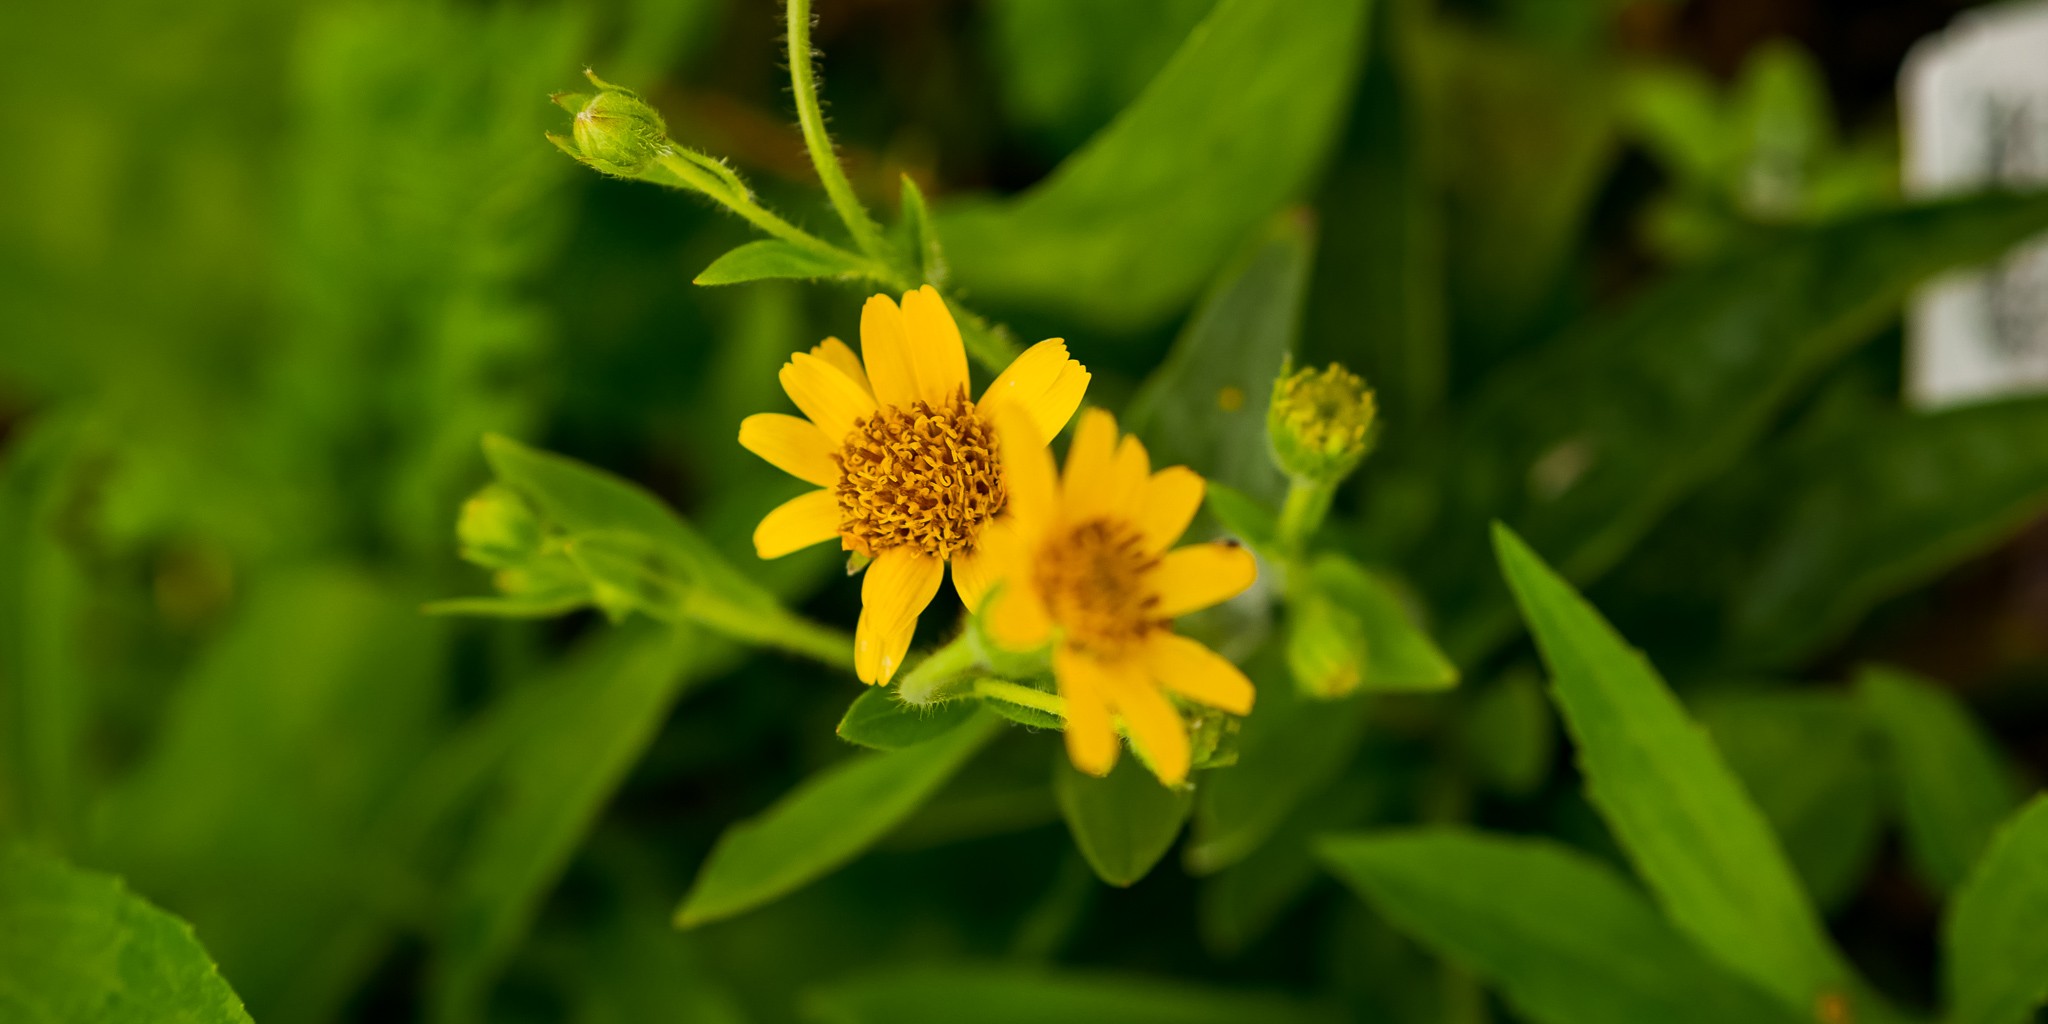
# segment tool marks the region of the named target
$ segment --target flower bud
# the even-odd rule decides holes
[[[1301,691],[1319,699],[1341,698],[1356,690],[1363,680],[1367,651],[1363,624],[1356,614],[1334,602],[1317,589],[1305,588],[1290,605],[1286,649],[1288,665]]]
[[[543,543],[543,530],[532,509],[520,495],[502,484],[493,483],[478,492],[463,504],[457,526],[457,532],[463,555],[467,560],[491,568],[504,569],[531,561]]]
[[[1276,463],[1292,477],[1332,485],[1353,471],[1371,448],[1376,411],[1374,395],[1362,379],[1334,362],[1322,372],[1306,368],[1291,373],[1286,366],[1275,383],[1268,415],[1268,431]]]
[[[598,171],[622,177],[637,177],[656,160],[671,149],[665,124],[658,112],[633,92],[611,85],[586,69],[586,76],[599,90],[593,94],[559,94],[555,102],[573,110],[572,142],[550,134],[556,145]]]

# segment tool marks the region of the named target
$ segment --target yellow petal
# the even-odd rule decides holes
[[[1083,413],[1070,447],[1061,486],[1062,509],[1068,518],[1079,521],[1110,511],[1102,499],[1113,490],[1117,445],[1115,421],[1111,414],[1101,409],[1090,409]]]
[[[1169,690],[1198,703],[1241,716],[1250,713],[1254,699],[1254,685],[1237,666],[1197,641],[1173,633],[1161,633],[1146,644],[1142,656],[1146,669],[1154,680]]]
[[[1127,519],[1136,519],[1142,513],[1142,504],[1150,475],[1149,455],[1135,435],[1126,434],[1119,442],[1109,475],[1110,487],[1099,499],[1104,507]]]
[[[1078,408],[1090,380],[1090,374],[1079,362],[1071,359],[1062,339],[1048,339],[1033,346],[1020,355],[985,390],[980,401],[985,404],[1010,403],[1023,410],[1032,420],[1040,437],[1048,439],[1057,436]]]
[[[993,585],[1017,570],[1018,550],[1014,520],[1008,516],[1002,516],[984,525],[974,547],[955,553],[951,560],[951,570],[955,588],[969,613],[978,613],[985,596]]]
[[[969,382],[967,358],[957,323],[936,290],[927,285],[903,295],[901,310],[909,352],[916,376],[919,397],[935,406],[967,393]]]
[[[1170,618],[1219,603],[1240,593],[1250,586],[1257,576],[1256,560],[1249,551],[1235,544],[1218,542],[1187,546],[1166,553],[1152,573],[1150,584],[1161,599],[1157,614]]]
[[[777,558],[809,546],[838,537],[840,522],[840,512],[836,496],[829,490],[816,490],[801,495],[782,504],[767,514],[756,527],[753,538],[759,557],[766,559]]]
[[[1023,571],[1013,571],[999,578],[1002,584],[991,597],[986,615],[988,632],[998,645],[1013,651],[1024,652],[1039,650],[1050,640],[1052,625],[1049,615],[1034,587]]]
[[[1135,516],[1148,551],[1159,552],[1171,547],[1183,534],[1199,509],[1205,492],[1205,481],[1200,475],[1183,466],[1172,466],[1153,474],[1146,483]]]
[[[886,295],[877,294],[868,299],[863,308],[861,320],[861,353],[877,402],[883,406],[908,406],[920,397],[915,366],[901,309]]]
[[[908,547],[896,547],[881,552],[867,569],[862,588],[863,614],[873,628],[873,635],[894,645],[898,640],[907,649],[909,630],[914,629],[917,617],[935,596],[943,576],[944,565],[940,560]],[[886,659],[887,648],[880,670],[884,679],[900,666],[901,650],[896,650],[893,663]]]
[[[1004,514],[1015,519],[1020,540],[1027,545],[1035,544],[1046,526],[1059,516],[1056,468],[1044,440],[1025,414],[1014,406],[1000,405],[992,410],[993,424],[997,433],[1003,477],[1007,496]]]
[[[861,681],[874,685],[887,685],[901,667],[915,631],[915,616],[892,632],[885,632],[877,626],[878,618],[864,609],[858,621],[855,638],[856,672]]]
[[[856,422],[877,412],[875,400],[851,378],[823,358],[795,352],[779,372],[780,381],[794,403],[824,434],[828,442],[838,445],[854,430]]]
[[[859,359],[852,349],[836,337],[829,337],[820,344],[812,347],[810,354],[822,359],[838,368],[872,396],[873,390]]]
[[[1186,724],[1162,691],[1133,666],[1117,666],[1109,671],[1111,702],[1124,721],[1134,743],[1142,749],[1161,782],[1171,786],[1185,782],[1191,762],[1190,742]]]
[[[746,417],[739,428],[739,444],[783,471],[818,486],[830,488],[838,482],[841,472],[830,456],[835,448],[815,424],[805,418],[773,413],[760,413]]]
[[[1106,678],[1101,668],[1088,656],[1063,645],[1055,650],[1053,660],[1056,687],[1065,704],[1065,742],[1071,762],[1079,771],[1098,776],[1108,775],[1117,760],[1119,747],[1106,702]]]

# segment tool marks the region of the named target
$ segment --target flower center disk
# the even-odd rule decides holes
[[[1147,575],[1160,563],[1157,556],[1146,553],[1139,529],[1127,522],[1105,518],[1088,520],[1072,528],[1065,537],[1043,546],[1035,571],[1038,588],[1054,621],[1062,627],[1070,642],[1098,656],[1115,658],[1150,632],[1166,625],[1156,611],[1161,599],[1148,585]]]
[[[846,548],[872,556],[896,547],[909,546],[941,560],[973,545],[983,525],[1004,508],[1007,496],[996,455],[994,431],[961,392],[937,408],[921,400],[905,406],[889,406],[858,422],[836,457],[843,472],[836,490]]]

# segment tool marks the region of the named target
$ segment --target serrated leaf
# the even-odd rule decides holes
[[[1339,1018],[1331,1012],[1284,997],[1098,973],[1058,973],[1009,967],[923,967],[874,973],[818,991],[805,1001],[808,1019],[823,1024],[955,1024],[966,1014],[978,1024],[1242,1024],[1253,1020],[1265,1024],[1333,1024]]]
[[[1194,798],[1187,789],[1164,787],[1136,757],[1121,758],[1108,776],[1099,779],[1072,768],[1063,749],[1055,760],[1053,786],[1056,798],[1076,845],[1098,877],[1110,885],[1126,887],[1142,879],[1169,850],[1187,818]]]
[[[11,844],[0,846],[0,1019],[22,1024],[248,1024],[248,1013],[185,923],[136,896],[114,877],[75,868],[49,855]]]
[[[1412,618],[1409,605],[1389,583],[1340,554],[1328,553],[1318,557],[1311,572],[1316,586],[1336,603],[1356,616],[1364,631],[1366,661],[1359,688],[1363,692],[1429,692],[1451,688],[1460,678],[1457,669]]]
[[[1438,827],[1327,838],[1320,846],[1323,863],[1397,926],[1494,985],[1519,1012],[1542,1024],[1640,1024],[1648,1022],[1793,1024],[1811,1019],[1774,1002],[1769,995],[1706,956],[1660,916],[1646,898],[1606,866],[1553,841],[1519,839]]]
[[[1137,100],[1039,185],[1014,198],[953,204],[940,210],[939,222],[958,281],[989,304],[1040,307],[1113,329],[1158,323],[1178,310],[1248,233],[1306,185],[1335,133],[1363,49],[1366,0],[1306,0],[1278,5],[1261,0],[1221,0]]]
[[[1931,683],[1892,669],[1872,666],[1858,678],[1858,697],[1885,743],[1904,818],[1906,844],[1914,866],[1925,881],[1942,891],[1953,890],[1980,856],[1997,826],[2019,805],[2019,798],[1997,747],[1955,696]]]
[[[763,813],[728,828],[708,857],[675,917],[679,927],[693,927],[743,912],[795,890],[849,862],[911,813],[953,776],[998,730],[995,718],[981,715],[933,741],[897,751],[861,753],[840,762],[806,780]]]
[[[2037,797],[1998,828],[1982,858],[1972,868],[1951,903],[1943,927],[1945,980],[1950,1008],[1948,1024],[2025,1024],[2048,999],[2048,929],[2041,926],[2048,918],[2048,797]]]
[[[771,279],[813,279],[865,276],[867,267],[851,256],[826,254],[777,239],[763,239],[744,244],[722,255],[693,279],[694,285],[715,286]]]
[[[1476,539],[1486,519],[1504,518],[1548,552],[1568,578],[1584,583],[1608,571],[1677,501],[1731,465],[1768,428],[1775,413],[1817,374],[1876,331],[1914,284],[1941,270],[1990,259],[2048,226],[2048,196],[1989,195],[1885,211],[1823,226],[1770,232],[1722,259],[1672,277],[1620,311],[1581,326],[1526,358],[1500,367],[1474,398],[1462,431],[1440,442],[1463,462],[1431,540],[1414,546],[1429,559],[1417,571],[1440,607],[1470,609],[1446,644],[1457,655],[1482,652],[1513,629]]]
[[[887,688],[869,687],[851,704],[837,727],[837,735],[849,742],[876,750],[899,750],[938,738],[967,721],[977,710],[978,703],[972,700],[958,699],[923,707],[909,705]]]
[[[1162,364],[1146,380],[1123,417],[1127,429],[1145,440],[1155,465],[1184,464],[1255,499],[1277,505],[1286,481],[1272,461],[1265,428],[1273,381],[1295,346],[1312,257],[1312,230],[1305,217],[1289,214],[1279,217],[1234,262],[1220,273]]]
[[[1765,819],[1703,730],[1690,719],[1649,663],[1510,530],[1497,525],[1493,534],[1502,569],[1552,674],[1554,698],[1575,741],[1589,796],[1673,923],[1718,960],[1793,1006],[1806,1007],[1826,995],[1849,996],[1851,977]]]

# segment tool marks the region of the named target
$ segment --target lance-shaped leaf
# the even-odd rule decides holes
[[[1522,1013],[1540,1024],[1640,1024],[1644,1022],[1792,1024],[1812,1018],[1792,1011],[1706,955],[1658,915],[1647,899],[1605,865],[1551,841],[1497,837],[1450,828],[1332,836],[1321,844],[1322,862],[1398,927],[1492,983]]]
[[[936,740],[895,751],[858,754],[813,776],[760,815],[730,827],[715,846],[675,917],[679,927],[691,927],[736,914],[784,895],[840,867],[873,844],[927,800],[996,733],[1000,721],[991,715],[980,715]]]
[[[869,274],[873,268],[850,254],[841,252],[825,253],[777,239],[765,239],[747,243],[727,252],[698,274],[693,283],[702,286],[723,285],[770,279],[807,279],[860,277]]]
[[[2048,798],[2038,797],[2003,825],[1952,901],[1944,926],[1945,972],[1952,1024],[2025,1024],[2048,999],[2048,929],[2041,924],[2048,919]]]
[[[1998,749],[1955,696],[1933,684],[1892,669],[1873,667],[1861,673],[1857,691],[1866,712],[1884,738],[1903,813],[1907,847],[1919,875],[1942,891],[1954,890],[1983,852],[1997,826],[2020,802]]]
[[[1099,779],[1074,770],[1062,750],[1054,766],[1053,790],[1078,849],[1098,876],[1110,885],[1126,887],[1143,878],[1171,847],[1190,811],[1192,793],[1163,786],[1136,757],[1121,758],[1109,775]]]
[[[1221,0],[1135,102],[1041,183],[1015,198],[956,204],[939,209],[938,225],[958,281],[988,303],[1049,309],[1104,326],[1128,328],[1154,324],[1175,312],[1256,225],[1305,187],[1333,138],[1361,56],[1367,0]]]
[[[0,1018],[18,1024],[135,1024],[175,1021],[185,1024],[249,1024],[249,1016],[186,923],[144,901],[113,877],[77,869],[48,855],[17,846],[0,846]]]
[[[1724,964],[1792,1006],[1809,1007],[1822,998],[1848,998],[1852,979],[1766,821],[1703,730],[1686,713],[1646,660],[1510,530],[1496,525],[1495,540],[1503,571],[1552,674],[1554,698],[1576,744],[1589,795],[1674,925]]]

